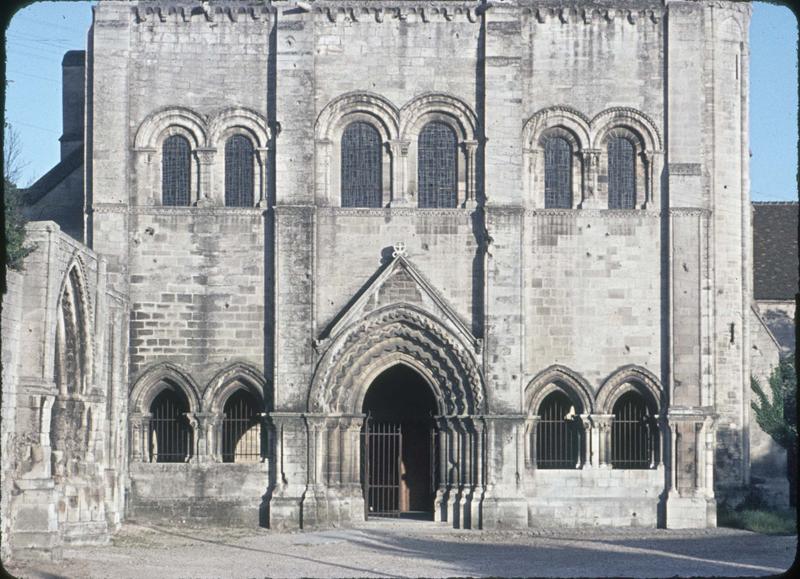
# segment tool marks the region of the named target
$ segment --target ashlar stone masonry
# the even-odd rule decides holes
[[[284,529],[350,524],[370,516],[413,512],[462,528],[631,525],[677,528],[715,526],[717,501],[742,494],[749,480],[752,269],[748,163],[748,3],[719,0],[417,0],[99,1],[85,52],[65,57],[65,163],[83,150],[83,178],[67,193],[39,192],[30,211],[57,221],[77,242],[51,222],[31,224],[31,236],[42,241],[23,275],[11,278],[3,314],[3,463],[4,556],[30,551],[56,556],[62,542],[104,540],[123,518],[226,521]],[[399,432],[403,450],[380,447],[378,434]],[[69,195],[80,200],[83,223],[62,206]]]

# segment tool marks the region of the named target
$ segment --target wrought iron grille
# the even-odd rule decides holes
[[[186,418],[187,406],[177,393],[170,390],[164,390],[156,397],[151,405],[151,415],[149,430],[149,452],[151,462],[185,462],[192,456],[192,430]]]
[[[261,418],[255,398],[246,391],[240,390],[230,396],[224,407],[224,416],[222,424],[222,462],[258,462],[264,455],[264,450],[267,446],[265,438],[267,429],[262,428]]]
[[[254,149],[251,140],[242,135],[234,135],[227,140],[225,147],[225,206],[240,207],[252,207],[254,203]]]
[[[418,140],[418,167],[419,207],[426,208],[451,208],[457,206],[457,138],[453,129],[443,122],[430,122],[423,127]]]
[[[190,182],[191,160],[190,144],[187,139],[179,135],[172,135],[163,141],[162,152],[162,204],[172,206],[188,206],[190,201]]]
[[[611,436],[611,463],[613,468],[634,469],[645,469],[653,467],[655,463],[655,424],[641,395],[635,392],[629,392],[621,397],[614,406]]]
[[[545,172],[545,208],[572,208],[572,149],[570,143],[562,137],[551,137],[546,140],[544,148]]]
[[[567,396],[559,392],[553,392],[543,401],[539,413],[540,419],[537,424],[536,441],[536,462],[537,468],[546,469],[559,469],[576,468],[580,466],[580,452],[581,438],[579,425],[574,418],[573,408]]]
[[[364,489],[366,516],[371,517],[398,517],[400,513],[400,484],[402,453],[402,426],[396,423],[376,422],[367,418],[362,435],[362,481]]]
[[[609,140],[608,149],[608,200],[610,209],[634,209],[636,200],[635,177],[635,149],[630,140],[622,137],[614,137]]]
[[[365,122],[353,122],[346,127],[342,135],[341,150],[341,207],[369,207],[376,208],[382,206],[382,169],[381,142],[379,133],[374,127]]]

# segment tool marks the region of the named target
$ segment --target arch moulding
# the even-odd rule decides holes
[[[658,379],[654,374],[645,368],[631,364],[615,371],[601,384],[596,397],[596,407],[598,412],[611,415],[615,402],[625,393],[631,391],[639,392],[655,409],[656,413],[662,414],[665,406],[664,392]]]
[[[227,400],[232,393],[241,388],[255,396],[261,406],[261,410],[265,411],[271,407],[271,399],[267,381],[259,370],[252,365],[242,362],[236,362],[219,371],[209,382],[204,389],[202,400],[203,408],[206,412],[221,413]]]
[[[444,415],[465,415],[485,412],[486,404],[484,382],[473,351],[436,320],[414,306],[403,304],[381,309],[370,314],[341,332],[334,338],[317,366],[308,401],[309,411],[336,414],[359,414],[364,397],[372,381],[383,371],[397,364],[403,364],[417,371],[429,384],[437,400],[439,411]]]
[[[130,397],[131,409],[132,413],[148,413],[150,405],[155,397],[164,389],[158,387],[159,383],[171,384],[179,388],[185,395],[189,404],[189,412],[194,413],[199,412],[201,407],[200,402],[199,389],[196,383],[187,372],[171,362],[163,362],[150,367],[143,372],[137,379],[131,391]]]
[[[578,373],[562,365],[552,365],[535,376],[525,388],[525,409],[529,415],[536,415],[541,404],[548,395],[555,391],[564,392],[573,403],[580,407],[580,412],[585,414],[592,413],[594,409],[592,390],[588,382]]]

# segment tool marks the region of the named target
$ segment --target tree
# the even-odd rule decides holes
[[[36,246],[25,246],[25,226],[26,220],[20,210],[22,204],[21,193],[16,184],[24,165],[21,159],[21,146],[19,136],[15,129],[5,122],[4,131],[3,154],[4,162],[4,211],[6,251],[6,264],[9,269],[22,270],[24,258],[34,250]]]
[[[790,493],[793,505],[796,499],[797,477],[796,463],[798,438],[797,425],[797,378],[795,368],[789,358],[782,358],[778,366],[774,368],[769,378],[771,397],[767,396],[757,378],[751,376],[751,387],[758,400],[750,402],[758,425],[780,445],[787,450],[789,471]]]

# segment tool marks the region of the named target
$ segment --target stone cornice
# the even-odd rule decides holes
[[[576,23],[591,24],[604,21],[609,23],[617,19],[632,25],[640,23],[659,23],[664,15],[664,7],[658,3],[644,6],[623,2],[609,3],[591,2],[573,3],[559,2],[550,4],[537,4],[533,6],[526,6],[521,9],[524,15],[533,15],[536,22],[542,24],[552,21],[560,23]]]
[[[643,209],[551,209],[540,208],[525,210],[525,216],[532,216],[542,217],[555,216],[571,216],[575,218],[595,218],[604,217],[622,219],[629,219],[642,218],[655,219],[661,217],[661,212],[657,210]]]
[[[468,217],[476,210],[468,208],[438,208],[397,207],[379,208],[353,208],[331,207],[319,207],[317,210],[320,214],[364,216],[376,216],[383,217],[387,216],[430,215],[461,216]]]
[[[477,23],[481,14],[486,8],[482,2],[460,0],[408,1],[388,0],[384,1],[366,0],[317,0],[311,4],[313,12],[317,15],[324,15],[327,21],[334,23],[340,20],[359,22],[373,21],[378,23],[395,20],[410,22],[449,22],[454,20],[467,21],[471,23]]]
[[[135,23],[157,23],[171,22],[188,23],[194,21],[212,22],[217,23],[246,21],[265,24],[271,21],[271,16],[275,9],[270,2],[225,2],[204,0],[200,1],[196,0],[183,1],[175,0],[162,2],[141,2],[131,7]]]

